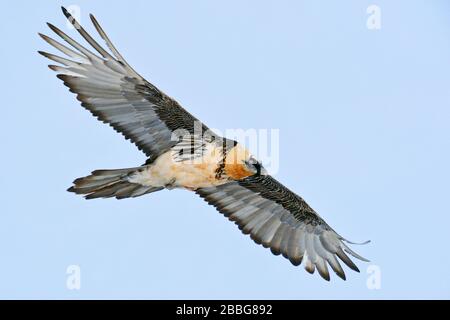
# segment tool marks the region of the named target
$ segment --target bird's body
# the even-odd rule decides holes
[[[51,24],[50,28],[71,47],[66,46],[45,35],[40,35],[44,40],[63,53],[64,57],[40,51],[42,55],[60,64],[49,66],[58,76],[87,110],[100,120],[108,124],[129,139],[149,157],[144,165],[125,169],[95,170],[91,175],[75,180],[69,191],[85,195],[86,199],[114,197],[120,199],[136,197],[165,189],[181,188],[195,192],[229,219],[237,224],[244,234],[250,234],[251,238],[277,255],[281,254],[295,265],[299,265],[303,262],[306,270],[312,274],[316,269],[324,279],[330,280],[328,265],[339,277],[346,279],[337,257],[353,270],[359,270],[346,253],[365,261],[345,244],[346,240],[334,231],[302,198],[285,187],[268,174],[260,162],[256,160],[244,146],[235,141],[218,136],[176,102],[142,77],[129,65],[114,46],[95,18],[91,14],[91,19],[101,38],[105,41],[109,51],[105,49],[92,38],[63,7],[63,12],[78,32],[97,53],[92,52]]]
[[[246,178],[254,174],[246,166],[244,162],[249,160],[251,156],[249,152],[239,144],[230,149],[229,152],[224,152],[222,146],[218,146],[214,143],[207,143],[201,155],[196,158],[182,158],[179,153],[179,149],[175,147],[160,156],[143,170],[138,172],[130,177],[130,182],[156,187],[175,188],[182,188],[194,191],[201,188],[213,187],[225,184],[231,181]]]

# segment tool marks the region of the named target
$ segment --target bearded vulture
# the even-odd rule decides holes
[[[52,24],[47,24],[55,34],[65,41],[65,45],[43,34],[39,34],[46,42],[61,52],[62,56],[40,51],[42,55],[58,64],[49,66],[74,94],[84,108],[101,121],[108,124],[136,145],[149,158],[144,165],[129,168],[110,170],[95,170],[88,176],[76,179],[68,191],[84,195],[86,199],[114,197],[120,199],[137,197],[164,189],[180,188],[194,192],[236,224],[243,233],[248,235],[258,244],[270,249],[274,255],[284,255],[295,267],[303,263],[305,269],[312,274],[316,270],[326,280],[330,280],[329,267],[342,279],[347,279],[338,258],[351,269],[359,272],[357,267],[347,254],[364,261],[368,261],[349,248],[348,241],[338,234],[300,197],[269,175],[261,163],[255,159],[243,145],[235,141],[218,136],[175,101],[139,75],[126,61],[112,43],[93,15],[89,15],[92,22],[107,48],[103,47],[87,33],[66,9],[62,8],[65,16],[89,45],[91,49],[85,47]]]

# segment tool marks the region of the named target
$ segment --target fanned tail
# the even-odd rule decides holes
[[[145,194],[162,190],[165,188],[160,187],[146,186],[136,183],[130,182],[129,179],[133,174],[143,169],[143,167],[137,167],[133,168],[108,170],[99,170],[93,171],[91,175],[76,179],[73,186],[68,189],[69,192],[85,195],[85,199],[106,198],[114,197],[118,199],[132,198],[141,196]]]

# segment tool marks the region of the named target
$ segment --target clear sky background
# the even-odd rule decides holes
[[[9,1],[3,8],[0,21],[2,74],[0,78],[2,102],[0,193],[0,298],[204,298],[330,299],[450,298],[450,203],[450,4],[446,1],[315,1],[179,1]],[[348,269],[346,283],[333,275],[330,284],[253,243],[231,223],[196,196],[185,191],[165,191],[132,200],[117,201],[113,199],[89,201],[65,191],[73,180],[95,169],[139,166],[146,159],[133,145],[85,111],[49,69],[37,50],[56,52],[37,36],[37,32],[50,33],[44,22],[50,21],[80,40],[75,31],[68,29],[59,5],[79,5],[82,23],[93,32],[87,14],[94,13],[128,62],[148,79],[213,128],[272,128],[280,130],[280,169],[276,177],[303,197],[342,235],[354,241],[373,240],[370,245],[353,247],[372,263],[359,263],[360,275]],[[366,8],[373,3],[381,7],[381,31],[368,30]],[[72,264],[81,267],[81,290],[68,290],[66,268]],[[366,269],[373,264],[381,269],[381,289],[368,290]]]

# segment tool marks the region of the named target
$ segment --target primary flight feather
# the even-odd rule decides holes
[[[330,280],[329,267],[340,277],[345,280],[345,275],[338,258],[353,270],[360,271],[347,254],[364,261],[368,261],[347,247],[346,240],[335,232],[302,198],[285,187],[268,174],[260,162],[256,160],[244,146],[235,141],[218,136],[176,102],[142,77],[128,64],[114,46],[93,15],[89,15],[93,24],[109,50],[105,49],[85,31],[66,9],[62,8],[64,14],[79,33],[96,52],[83,46],[56,27],[48,23],[50,29],[66,42],[68,46],[56,41],[45,35],[39,34],[42,38],[65,56],[60,56],[40,51],[42,55],[60,65],[49,65],[85,108],[101,121],[107,123],[131,141],[149,157],[144,165],[125,169],[107,170],[95,170],[91,175],[75,180],[69,191],[84,195],[88,199],[113,197],[120,199],[135,197],[165,189],[182,188],[196,193],[237,225],[257,243],[269,248],[276,255],[282,255],[297,266],[303,263],[306,270],[312,274],[316,269],[325,280]]]

